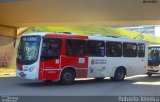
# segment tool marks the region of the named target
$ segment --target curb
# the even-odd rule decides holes
[[[16,73],[0,73],[0,77],[4,77],[11,76],[16,76]]]

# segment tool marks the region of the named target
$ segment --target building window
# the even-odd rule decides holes
[[[111,57],[121,57],[122,55],[122,44],[119,42],[107,42],[106,45],[106,56]]]
[[[137,57],[137,44],[133,43],[124,43],[123,46],[123,56],[126,57]]]
[[[86,54],[86,41],[84,40],[68,39],[66,41],[66,55],[69,56],[85,56]]]
[[[89,42],[88,40],[87,47],[87,52],[88,56],[102,57],[105,56],[105,42],[103,41],[98,41],[90,40]]]

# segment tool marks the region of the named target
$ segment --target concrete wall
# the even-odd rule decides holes
[[[14,40],[15,38],[14,37],[0,36],[0,67],[4,67],[15,66],[16,64],[16,48],[14,48]]]

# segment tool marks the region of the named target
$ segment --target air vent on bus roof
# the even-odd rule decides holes
[[[114,36],[105,36],[107,37],[118,38],[120,37]]]
[[[74,34],[76,33],[70,32],[58,32],[56,33],[67,34]]]
[[[92,34],[95,36],[103,36],[100,34]]]
[[[121,37],[119,38],[126,39],[130,39],[127,37]]]

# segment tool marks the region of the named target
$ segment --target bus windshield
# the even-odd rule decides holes
[[[160,61],[160,47],[149,47],[149,52],[148,56],[149,60]]]
[[[40,41],[41,37],[39,36],[23,36],[20,41],[18,49],[18,53],[17,58],[18,63],[23,64],[32,64],[38,59],[38,55],[39,51]]]

